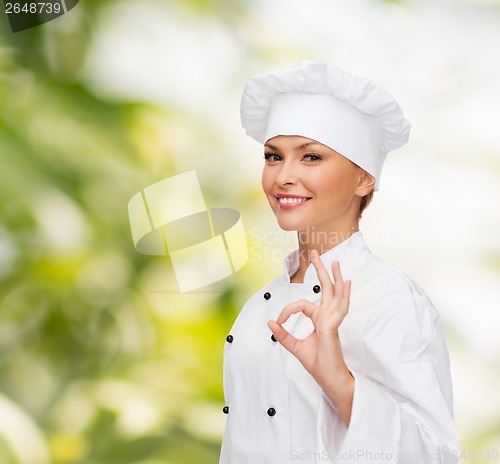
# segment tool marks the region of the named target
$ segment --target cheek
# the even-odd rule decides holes
[[[269,193],[272,187],[273,181],[272,183],[272,178],[270,174],[268,169],[264,168],[262,174],[261,185],[263,189],[263,191],[267,194]]]
[[[316,176],[311,184],[311,188],[315,191],[318,196],[320,196],[328,202],[335,202],[347,195],[349,195],[351,188],[351,180],[348,172],[344,173],[334,170],[327,171],[326,169],[320,176]]]
[[[313,173],[314,175],[309,176],[308,183],[314,191],[322,195],[333,193],[342,188],[343,181],[342,180],[342,176],[340,176],[334,171],[322,170],[324,171],[317,171]]]

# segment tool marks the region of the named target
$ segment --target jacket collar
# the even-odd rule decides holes
[[[340,261],[343,270],[351,262],[360,262],[365,257],[366,253],[371,253],[366,245],[361,231],[357,231],[344,241],[320,255],[320,257],[331,278],[331,264],[335,261]],[[284,264],[284,276],[286,281],[290,284],[290,276],[294,274],[299,268],[300,264],[299,259],[299,250],[297,249],[289,254],[285,259]],[[311,262],[306,271],[304,278],[304,284],[310,282],[318,282],[317,274],[313,264]]]

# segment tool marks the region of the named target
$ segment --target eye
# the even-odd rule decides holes
[[[304,156],[304,159],[308,159],[311,162],[318,161],[322,159],[323,158],[319,155],[315,154],[308,154]]]
[[[282,159],[278,154],[274,153],[265,153],[264,155],[264,159],[268,162],[274,162],[279,161]]]

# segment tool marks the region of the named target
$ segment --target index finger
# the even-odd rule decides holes
[[[324,295],[327,298],[332,298],[334,294],[334,289],[333,284],[327,271],[323,263],[320,258],[317,250],[311,250],[311,260],[316,270],[319,280],[321,284],[322,292],[322,300]]]

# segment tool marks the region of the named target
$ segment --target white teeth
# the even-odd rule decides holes
[[[307,200],[305,199],[307,198],[278,198],[279,202],[283,204],[297,204]]]

